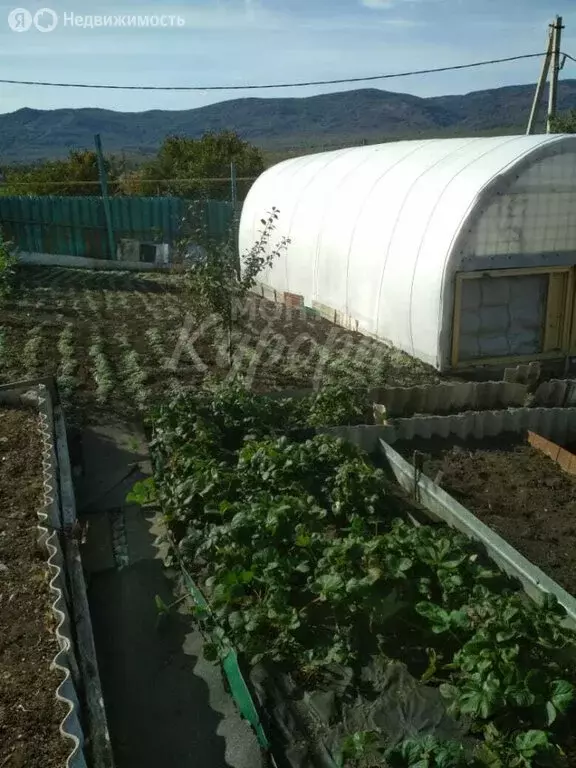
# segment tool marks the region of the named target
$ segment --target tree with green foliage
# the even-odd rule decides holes
[[[226,131],[219,133],[207,133],[199,139],[182,136],[170,136],[166,138],[155,157],[141,164],[139,168],[127,170],[125,162],[113,156],[104,159],[111,194],[153,196],[160,194],[205,199],[230,199],[230,185],[231,163],[235,164],[238,178],[256,177],[264,171],[265,165],[262,153],[258,148],[241,139],[233,132]],[[0,191],[5,195],[56,195],[60,196],[87,195],[100,195],[97,154],[92,150],[71,150],[67,159],[42,161],[32,164],[4,168],[5,178]],[[243,198],[251,183],[240,181],[237,186],[239,199]],[[214,183],[212,179],[225,179]]]
[[[166,138],[154,159],[142,165],[138,173],[140,177],[139,192],[144,195],[156,195],[160,190],[161,194],[191,197],[205,197],[213,199],[230,199],[230,185],[226,183],[205,181],[211,179],[229,179],[231,163],[235,163],[238,177],[256,177],[264,171],[265,166],[263,156],[260,150],[246,141],[241,140],[236,133],[229,131],[218,133],[206,133],[199,140],[182,136],[170,136]],[[239,195],[243,196],[242,181],[239,185]],[[200,181],[189,182],[189,178]]]
[[[287,248],[290,241],[284,236],[275,244],[270,243],[278,218],[279,212],[274,206],[266,218],[261,220],[263,228],[259,238],[248,252],[239,259],[232,232],[228,242],[221,243],[200,235],[199,239],[203,244],[194,257],[187,271],[187,283],[194,312],[198,319],[205,319],[211,316],[217,319],[227,332],[229,361],[232,366],[232,334],[235,316],[235,308],[243,304],[256,284],[258,276],[262,271],[270,267],[273,263]],[[185,249],[189,243],[195,244],[199,238],[184,239],[179,248]]]
[[[100,195],[98,164],[96,152],[91,150],[70,150],[68,158],[61,160],[53,160],[26,166],[7,168],[2,193],[12,195],[26,195],[89,196]],[[114,182],[117,177],[116,161],[108,158],[105,162],[109,182]]]
[[[571,134],[576,133],[576,109],[571,109],[571,110],[557,115],[551,122],[551,133],[562,133]]]

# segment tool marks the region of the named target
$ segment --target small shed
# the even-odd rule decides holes
[[[271,246],[283,235],[291,239],[288,249],[260,279],[270,288],[303,296],[305,304],[333,314],[337,321],[383,340],[443,371],[576,355],[575,291],[576,239],[576,135],[536,135],[391,142],[288,159],[266,171],[253,185],[243,207],[239,235],[240,253],[245,253],[258,241],[262,220],[274,205],[280,212]]]

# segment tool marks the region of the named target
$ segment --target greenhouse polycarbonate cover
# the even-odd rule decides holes
[[[315,300],[357,320],[361,329],[437,366],[446,359],[453,306],[452,279],[469,249],[465,236],[480,215],[524,169],[544,158],[565,153],[576,158],[576,137],[548,135],[406,141],[340,150],[288,160],[266,171],[252,187],[243,208],[239,240],[242,254],[258,240],[262,220],[274,206],[280,211],[273,243],[283,236],[290,238],[289,248],[260,279],[275,289],[303,295],[308,306]]]

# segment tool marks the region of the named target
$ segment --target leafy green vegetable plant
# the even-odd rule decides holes
[[[32,377],[37,374],[38,364],[38,354],[42,345],[42,334],[39,326],[36,325],[28,331],[27,339],[23,349],[22,358],[26,373],[27,376]]]
[[[384,751],[379,735],[373,731],[356,731],[345,738],[342,745],[339,766],[346,766],[346,768],[369,768],[381,762]]]
[[[109,362],[104,349],[104,343],[99,331],[93,333],[92,343],[89,349],[89,355],[92,359],[93,363],[93,375],[96,385],[96,400],[101,404],[107,402],[115,386],[114,376]]]
[[[146,479],[136,482],[126,497],[126,502],[130,504],[136,504],[140,506],[146,506],[156,502],[157,496],[153,476]]]
[[[434,736],[429,735],[418,739],[407,739],[398,746],[387,751],[386,758],[390,768],[464,768],[474,764],[469,755],[466,755],[465,750],[462,744],[455,742],[437,740]]]
[[[61,394],[65,399],[69,398],[78,385],[77,373],[78,369],[78,363],[76,359],[74,341],[74,327],[73,323],[67,323],[60,335],[57,346],[60,357],[60,362],[57,379],[59,389]]]
[[[551,595],[540,605],[527,600],[520,594],[493,594],[481,589],[475,589],[469,604],[462,609],[467,624],[477,630],[455,655],[452,666],[458,673],[451,684],[444,684],[440,689],[448,701],[452,712],[469,715],[481,720],[492,719],[509,727],[519,727],[527,722],[545,728],[551,727],[559,715],[564,715],[576,699],[576,688],[565,676],[567,651],[576,646],[576,633],[562,626],[559,620],[564,616],[564,611]]]
[[[151,421],[156,493],[183,562],[204,589],[211,608],[209,633],[217,639],[208,656],[227,638],[250,664],[261,662],[287,665],[305,680],[338,664],[357,669],[367,655],[404,652],[418,666],[422,684],[438,686],[451,714],[468,723],[477,746],[465,753],[462,744],[436,741],[432,736],[406,741],[383,756],[382,744],[366,732],[353,733],[346,743],[347,765],[459,768],[468,765],[490,768],[524,768],[562,763],[561,743],[570,714],[574,713],[576,633],[563,626],[564,610],[551,598],[535,604],[484,558],[464,536],[444,526],[415,526],[400,517],[400,503],[384,475],[356,446],[328,436],[310,434],[310,424],[359,416],[348,389],[332,400],[321,393],[295,402],[258,397],[237,384],[181,396],[155,410]]]

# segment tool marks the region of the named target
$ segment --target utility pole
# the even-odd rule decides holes
[[[107,176],[100,134],[96,134],[94,138],[97,157],[103,205],[106,224],[108,243],[108,248],[110,253],[109,258],[113,260],[116,258],[115,244],[110,204],[108,193]]]
[[[536,89],[526,132],[527,136],[534,133],[545,84],[552,65],[549,94],[549,101],[546,131],[550,133],[551,121],[555,115],[557,106],[558,78],[560,69],[561,31],[563,29],[561,17],[556,17],[555,21],[549,25],[547,49]]]
[[[536,89],[527,128],[526,135],[530,135],[534,132],[534,128],[536,123],[541,102],[544,89],[548,76],[552,54],[553,34],[553,26],[549,24],[547,49],[542,68]]]
[[[552,47],[551,70],[549,93],[549,101],[546,133],[551,133],[551,127],[553,120],[556,116],[557,106],[558,89],[559,73],[561,68],[560,64],[561,46],[561,33],[563,28],[562,21],[562,17],[557,16],[553,25],[552,38]]]

